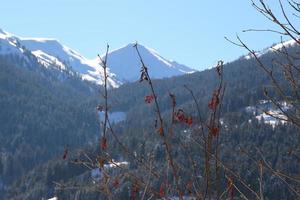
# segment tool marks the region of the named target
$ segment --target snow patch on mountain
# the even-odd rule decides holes
[[[66,66],[60,61],[55,57],[53,56],[51,56],[40,50],[35,50],[37,51],[32,51],[32,54],[36,56],[41,64],[45,66],[45,67],[49,67],[51,65],[55,64],[55,65],[60,67],[60,69],[65,70],[66,70]]]
[[[262,56],[271,52],[275,52],[282,51],[283,48],[289,49],[287,48],[295,47],[296,45],[300,45],[293,39],[291,40],[285,41],[271,46],[271,47],[264,49],[260,51],[255,51],[255,54],[258,58]],[[253,53],[248,53],[247,55],[240,57],[240,59],[244,59],[249,60],[254,58],[254,57]]]
[[[24,50],[20,45],[17,38],[10,34],[6,32],[1,29],[0,30],[0,55],[13,54],[15,54],[19,56],[23,56]]]
[[[286,42],[281,42],[269,48],[270,51],[276,51],[280,50],[285,47],[286,48],[293,47],[291,46],[299,45],[293,38],[292,40],[284,41]]]
[[[282,113],[287,111],[292,107],[286,102],[278,102],[281,108],[281,110],[274,105],[273,104],[270,100],[260,100],[258,104],[255,106],[249,106],[245,108],[246,112],[251,114],[260,122],[271,125],[274,128],[279,125],[282,124],[286,124],[287,122],[287,116]],[[251,122],[251,121],[252,120],[248,121]]]
[[[97,60],[92,60],[94,61],[89,60],[82,56],[77,52],[66,46],[61,44],[58,40],[54,39],[40,38],[20,38],[20,43],[33,52],[38,52],[39,54],[35,54],[42,62],[47,64],[45,65],[53,64],[59,61],[59,66],[64,66],[65,70],[67,65],[69,67],[74,71],[81,75],[82,79],[101,85],[103,85],[103,81],[104,73],[102,68]],[[108,79],[108,85],[111,87],[118,87],[121,83],[117,80],[116,80],[114,75],[110,75]]]
[[[157,51],[153,49],[145,47],[142,48],[146,48],[151,54],[152,52],[152,55],[165,64],[170,67],[172,67],[171,63],[170,63],[159,55]],[[138,46],[141,47],[141,45]]]
[[[253,55],[252,53],[248,53],[245,57],[244,55],[244,59],[248,60],[253,58],[258,57],[258,58],[263,55],[261,52],[254,52],[255,56]]]

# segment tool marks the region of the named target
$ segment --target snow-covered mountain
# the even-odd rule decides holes
[[[284,48],[289,48],[294,47],[298,45],[300,45],[293,39],[289,40],[288,40],[284,42],[280,42],[280,43],[274,45],[267,50],[271,51],[275,51],[282,50]]]
[[[20,45],[18,42],[18,39],[12,35],[3,31],[4,30],[0,29],[0,55],[9,54],[14,54],[19,56],[23,56],[24,50]]]
[[[20,56],[28,49],[38,60],[44,67],[55,66],[62,70],[66,70],[70,69],[80,75],[85,80],[101,85],[103,84],[103,71],[99,64],[99,59],[87,59],[74,50],[62,44],[57,39],[41,38],[27,38],[15,36],[0,29],[0,54],[16,54]],[[113,87],[117,87],[123,83],[137,81],[139,78],[140,69],[141,65],[137,53],[133,47],[134,44],[130,44],[118,49],[110,51],[108,55],[108,77],[109,86]],[[162,78],[185,74],[194,72],[195,70],[175,62],[166,59],[161,56],[154,50],[138,44],[138,47],[146,65],[149,69],[149,72],[152,78]]]
[[[280,42],[271,46],[271,47],[266,48],[260,51],[256,51],[255,53],[257,57],[260,57],[267,54],[277,52],[285,52],[285,50],[287,50],[291,48],[298,48],[299,50],[299,44],[293,39],[285,41],[281,42]],[[249,53],[246,55],[241,57],[241,59],[252,59],[253,57],[254,56],[250,53]]]
[[[108,57],[107,62],[111,72],[113,72],[117,76],[120,81],[125,82],[130,82],[138,80],[140,75],[141,64],[137,53],[134,47],[135,44],[128,44],[128,45],[112,51],[108,53]],[[192,73],[196,71],[183,65],[173,61],[168,60],[159,55],[155,50],[146,47],[138,44],[138,48],[141,55],[146,66],[148,67],[150,76],[153,78],[164,78],[174,76],[182,75],[188,73]]]
[[[58,69],[63,70],[71,69],[72,71],[77,73],[81,76],[83,80],[87,80],[100,85],[103,83],[103,70],[96,61],[92,61],[82,56],[78,53],[70,48],[66,46],[61,44],[58,40],[54,39],[44,38],[28,38],[18,37],[4,31],[0,29],[0,54],[16,54],[21,57],[22,57],[25,51],[28,50],[32,53],[43,66],[47,67],[52,66],[56,66]],[[121,84],[116,78],[114,74],[108,72],[109,74],[108,82],[110,87],[117,87]]]
[[[63,64],[69,66],[74,71],[80,74],[84,80],[90,81],[100,85],[104,84],[103,83],[103,71],[99,64],[99,59],[91,60],[84,57],[74,50],[66,46],[61,44],[58,40],[54,39],[34,38],[20,38],[20,43],[32,52],[37,58],[43,62],[57,62],[57,60],[63,62]],[[108,82],[111,87],[118,87],[121,83],[113,73],[110,72],[108,68],[108,75],[109,73]]]

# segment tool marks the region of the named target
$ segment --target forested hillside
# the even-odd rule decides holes
[[[91,176],[91,169],[74,163],[78,155],[74,153],[78,151],[85,152],[94,159],[99,152],[98,137],[100,130],[95,113],[96,104],[103,105],[102,98],[97,99],[96,90],[72,78],[61,82],[51,79],[47,75],[41,76],[30,70],[21,68],[9,62],[0,66],[5,76],[1,77],[3,95],[1,97],[4,112],[1,112],[1,121],[8,126],[1,130],[2,164],[3,183],[8,184],[14,182],[7,190],[6,199],[28,199],[49,198],[55,195],[63,199],[85,198],[94,199],[101,197],[101,193],[93,192],[96,186]],[[261,71],[254,59],[241,58],[224,66],[224,80],[226,87],[221,113],[222,126],[220,134],[220,142],[222,146],[221,159],[226,166],[239,175],[256,191],[259,187],[256,161],[262,159],[260,151],[273,168],[282,170],[289,175],[299,174],[299,158],[296,153],[291,151],[299,144],[299,130],[289,123],[273,126],[258,120],[255,115],[246,111],[246,107],[259,105],[260,100],[266,99],[263,92],[264,87],[269,87],[271,83],[269,77]],[[124,120],[113,125],[114,131],[128,148],[141,158],[149,156],[146,152],[153,152],[155,162],[162,164],[156,170],[162,173],[167,167],[163,161],[166,157],[163,146],[154,127],[157,119],[154,105],[145,102],[145,96],[151,94],[144,81],[124,85],[117,89],[108,90],[109,112],[123,112],[127,115]],[[176,96],[176,107],[194,118],[194,126],[188,126],[180,123],[175,125],[174,135],[174,144],[182,142],[190,144],[189,137],[195,132],[199,131],[197,125],[197,109],[190,93],[186,88],[192,90],[197,100],[203,119],[207,117],[209,112],[208,103],[214,90],[218,83],[218,76],[215,68],[209,70],[172,78],[157,80],[153,82],[163,117],[167,121],[171,121],[172,104],[170,97],[170,93]],[[264,191],[266,196],[270,199],[294,199],[286,184],[281,180],[273,176],[269,172],[265,172],[264,177],[265,182]],[[181,167],[181,177],[188,177],[191,172],[187,166],[191,164],[189,157],[193,157],[199,167],[196,174],[203,175],[203,154],[196,151],[197,146],[189,146],[189,156],[179,148],[173,151],[174,157]],[[138,164],[136,160],[126,154],[120,145],[114,140],[113,136],[108,136],[109,155],[118,160],[129,161],[131,171],[142,177],[143,172],[138,170]],[[125,183],[115,190],[117,197],[121,199],[129,199],[130,193],[124,177],[118,181]],[[262,63],[270,64],[276,55],[273,51],[261,56]],[[54,190],[57,181],[73,185],[73,189]],[[67,161],[61,159],[66,144],[75,147],[70,150]],[[275,70],[273,75],[283,82],[283,78],[280,72]],[[289,49],[290,53],[294,53],[298,50],[297,46]],[[86,147],[87,142],[93,142],[93,147]],[[249,190],[244,188],[243,192],[250,196]],[[11,95],[9,88],[15,88]],[[18,126],[11,125],[18,120]],[[156,189],[161,186],[154,182]],[[82,89],[74,86],[76,82]],[[12,151],[17,148],[21,151]],[[237,182],[238,186],[243,187]]]
[[[15,56],[0,56],[0,103],[1,107],[0,118],[1,129],[0,130],[0,143],[1,149],[0,166],[0,188],[3,193],[7,186],[25,174],[34,167],[54,157],[58,158],[60,154],[66,146],[72,147],[86,144],[96,138],[98,131],[98,124],[96,110],[95,95],[98,92],[96,87],[83,82],[79,78],[66,74],[54,69],[46,69],[38,64],[36,60],[31,58],[29,62]]]

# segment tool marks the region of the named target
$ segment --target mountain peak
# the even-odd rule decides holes
[[[2,54],[16,52],[21,55],[23,52],[23,46],[33,54],[37,58],[40,63],[46,67],[50,66],[66,70],[70,69],[81,75],[82,79],[93,82],[100,85],[103,84],[103,70],[99,65],[99,60],[97,59],[91,60],[87,59],[74,50],[60,43],[59,40],[52,38],[43,38],[17,37],[0,29],[0,43],[7,45],[7,48],[3,48]],[[108,52],[108,67],[107,72],[109,75],[109,84],[113,87],[117,87],[122,83],[127,82],[131,82],[139,80],[140,74],[141,63],[135,48],[136,43],[131,43]],[[146,66],[148,67],[150,76],[155,79],[160,78],[165,78],[184,74],[194,72],[195,70],[160,56],[158,52],[141,44],[136,44]],[[106,55],[102,55],[103,58]]]
[[[136,43],[130,43],[126,45],[117,49],[115,49],[109,52],[107,62],[111,72],[115,74],[122,82],[128,82],[137,81],[139,78],[140,69],[141,65],[138,55],[134,46]],[[142,57],[145,64],[149,68],[149,73],[152,78],[163,78],[180,75],[187,73],[195,72],[195,70],[185,66],[169,60],[159,55],[159,54],[156,50],[152,49],[138,43],[138,49]],[[104,55],[101,56],[104,57]]]
[[[12,37],[12,35],[0,28],[0,38],[3,39],[10,37]]]
[[[134,50],[135,51],[136,51],[135,48],[136,45],[140,51],[142,49],[149,51],[153,53],[158,54],[158,52],[154,49],[150,48],[145,45],[138,43],[130,43],[124,46],[119,48],[120,49],[125,49],[129,48],[128,49],[130,48]],[[117,48],[116,50],[118,50]]]

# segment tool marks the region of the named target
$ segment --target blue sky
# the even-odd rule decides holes
[[[249,0],[229,0],[225,1],[195,0],[121,0],[8,0],[1,0],[0,28],[20,36],[29,37],[47,37],[56,38],[68,46],[78,51],[87,58],[94,58],[99,53],[103,53],[108,42],[112,49],[137,41],[144,45],[155,49],[164,57],[198,69],[203,69],[213,66],[220,58],[228,62],[247,52],[225,41],[224,36],[234,39],[237,33],[254,49],[261,49],[281,40],[277,34],[255,33],[242,33],[242,30],[250,28],[273,28],[272,24],[254,10]],[[278,1],[271,1],[273,5]]]

